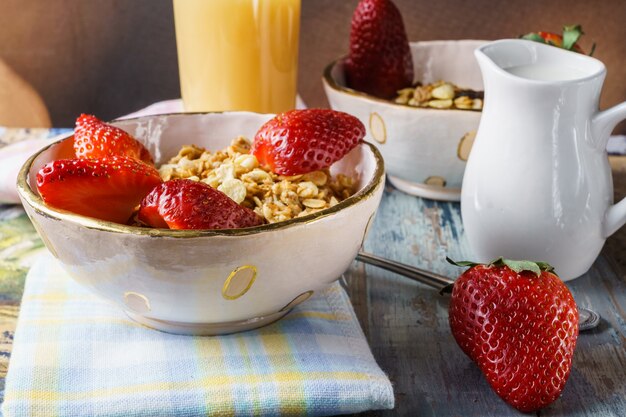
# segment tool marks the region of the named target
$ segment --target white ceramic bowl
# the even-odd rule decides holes
[[[366,139],[376,144],[384,158],[389,179],[394,186],[410,194],[441,200],[458,201],[466,162],[479,122],[481,113],[477,111],[418,108],[381,99],[346,87],[344,72],[345,57],[331,63],[324,71],[323,80],[325,91],[332,108],[352,114],[359,118],[367,128]],[[452,41],[432,41],[411,43],[416,82],[429,83],[441,80],[451,82],[460,87],[483,91],[481,72],[472,52],[485,41],[467,40]]]
[[[384,169],[381,155],[371,144],[363,143],[331,167],[331,173],[344,173],[357,178],[358,192],[332,208],[301,218],[252,228],[213,231],[151,229],[126,226],[79,215],[46,206],[36,191],[35,176],[41,166],[64,155],[72,140],[71,136],[51,145],[31,157],[22,168],[18,180],[18,190],[26,211],[47,247],[73,278],[121,307],[136,321],[164,331],[186,334],[215,334],[246,330],[275,321],[296,305],[337,279],[348,267],[356,255],[381,198],[384,182]],[[158,164],[175,155],[182,145],[192,143],[214,150],[224,149],[237,134],[252,138],[260,126],[273,116],[241,112],[237,113],[183,114],[145,117],[113,123],[131,133],[148,147]]]

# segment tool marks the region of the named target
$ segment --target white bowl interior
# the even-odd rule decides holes
[[[411,48],[415,73],[415,80],[424,83],[430,83],[442,80],[451,82],[460,87],[479,91],[484,89],[481,73],[477,62],[474,56],[474,50],[486,42],[479,40],[459,40],[457,41],[432,41],[412,43]]]
[[[438,40],[436,41],[413,42],[410,44],[414,70],[414,83],[419,81],[425,84],[431,83],[441,80],[449,81],[460,87],[479,91],[484,89],[480,70],[474,55],[474,50],[485,44],[485,41],[477,40],[469,40],[447,41]],[[331,71],[331,76],[338,85],[346,87],[344,68],[345,58],[338,61]]]

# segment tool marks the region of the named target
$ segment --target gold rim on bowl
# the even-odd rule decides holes
[[[41,197],[30,188],[28,177],[33,162],[40,154],[72,136],[73,133],[59,139],[36,152],[21,167],[17,180],[17,190],[21,198],[39,214],[52,219],[66,221],[91,229],[95,229],[109,232],[131,234],[155,237],[159,236],[177,238],[188,238],[204,236],[232,236],[251,235],[267,231],[272,231],[303,224],[307,224],[331,215],[343,209],[354,205],[372,196],[378,187],[382,186],[384,177],[384,163],[381,155],[375,146],[365,141],[361,142],[371,150],[376,162],[376,168],[372,178],[361,190],[334,206],[309,215],[284,221],[247,228],[212,230],[179,230],[146,228],[115,223],[81,215],[64,210],[56,209],[46,205]],[[169,116],[191,116],[200,114],[223,113],[227,112],[207,112],[203,113],[172,113],[165,115],[145,116],[122,120],[139,120],[152,117]]]

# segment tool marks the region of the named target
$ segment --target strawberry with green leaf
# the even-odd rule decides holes
[[[570,291],[554,272],[553,268],[546,263],[523,261],[514,261],[500,258],[488,264],[449,261],[458,266],[470,267],[454,282],[449,309],[449,322],[453,336],[461,348],[478,366],[495,392],[509,404],[523,412],[535,411],[548,405],[559,397],[569,376],[578,334],[578,309]]]
[[[585,54],[584,50],[577,43],[580,38],[584,33],[582,29],[581,25],[571,25],[569,26],[564,26],[562,35],[557,34],[550,32],[544,32],[542,31],[529,33],[525,35],[520,36],[520,38],[538,42],[554,46],[579,53]],[[591,56],[596,48],[594,43],[589,54]]]

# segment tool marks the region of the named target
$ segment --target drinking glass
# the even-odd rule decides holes
[[[182,99],[186,111],[198,112],[211,111],[245,110],[263,113],[279,113],[295,107],[301,0],[173,0]]]

